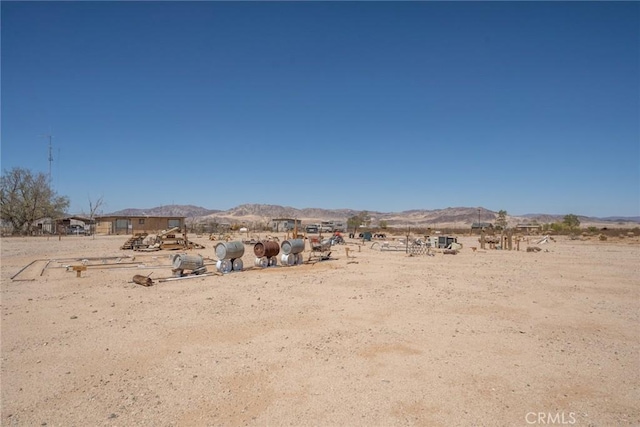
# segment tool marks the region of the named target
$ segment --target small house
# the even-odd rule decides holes
[[[170,229],[175,227],[184,228],[185,224],[185,217],[169,216],[99,216],[95,218],[96,234],[123,235],[132,235],[138,233],[156,233],[160,231]]]

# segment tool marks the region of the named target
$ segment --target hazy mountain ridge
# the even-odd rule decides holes
[[[130,208],[114,212],[108,215],[119,216],[157,216],[196,217],[204,216],[220,212],[219,210],[214,210],[192,205],[165,205],[147,209]]]
[[[168,205],[145,209],[126,209],[115,212],[109,215],[162,216],[182,216],[197,222],[210,221],[233,223],[240,222],[267,222],[273,218],[297,218],[307,223],[328,220],[346,221],[350,217],[360,213],[362,211],[351,209],[336,209],[306,208],[300,209],[288,206],[264,204],[243,204],[227,210],[214,210],[192,205]],[[498,213],[485,208],[471,207],[449,207],[442,209],[415,209],[398,212],[386,212],[368,211],[375,225],[381,220],[385,221],[391,226],[419,225],[424,226],[469,226],[477,221],[494,223]],[[564,215],[538,214],[508,215],[507,219],[510,225],[536,221],[540,223],[562,222]],[[577,215],[582,223],[612,223],[623,222],[640,223],[640,217],[615,217],[599,218]]]
[[[268,219],[277,218],[317,218],[328,219],[347,218],[361,212],[350,209],[336,209],[306,208],[300,209],[286,206],[263,204],[243,204],[229,210],[215,213],[220,215],[237,217],[238,216],[246,216],[263,217]]]
[[[631,223],[640,223],[640,216],[633,216],[627,217],[621,216],[599,217],[592,217],[581,215],[576,215],[581,222],[609,222],[614,223],[618,222]],[[530,221],[534,220],[540,223],[545,223],[562,222],[564,218],[565,214],[545,214],[538,213],[534,214],[528,214],[520,215]]]
[[[626,222],[636,222],[640,223],[640,216],[626,217],[618,216],[614,216],[612,217],[608,217],[600,218],[601,220],[615,222],[621,221]]]

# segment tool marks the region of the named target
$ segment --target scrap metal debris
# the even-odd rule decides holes
[[[331,259],[331,252],[332,252],[330,239],[322,239],[319,237],[308,237],[310,248],[310,252],[308,260],[317,259],[323,261]]]
[[[538,244],[544,244],[548,243],[549,236],[547,236],[549,235],[545,236],[536,243]]]
[[[154,284],[152,279],[148,276],[138,275],[134,275],[133,278],[133,282],[146,287],[152,286]]]
[[[137,251],[179,250],[200,249],[204,249],[204,246],[188,240],[186,230],[180,235],[180,227],[175,227],[161,232],[155,236],[148,237],[148,233],[137,233],[126,241],[121,247],[121,249],[131,249]]]

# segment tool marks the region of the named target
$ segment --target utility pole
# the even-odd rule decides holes
[[[53,160],[52,149],[52,137],[54,137],[50,134],[46,134],[48,135],[43,135],[48,138],[49,143],[48,154],[49,168],[48,179],[49,185],[51,188],[52,180],[52,164]]]

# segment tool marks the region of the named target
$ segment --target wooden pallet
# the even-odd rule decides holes
[[[137,247],[142,245],[144,240],[148,235],[148,233],[136,233],[136,234],[127,240],[121,247],[121,249],[125,250],[126,249],[134,249],[134,247]]]

